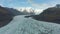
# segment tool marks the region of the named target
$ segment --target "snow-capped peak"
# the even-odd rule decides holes
[[[36,14],[40,14],[41,13],[43,9],[35,9],[31,7],[21,7],[16,9],[22,12],[25,11],[30,12],[34,12]]]

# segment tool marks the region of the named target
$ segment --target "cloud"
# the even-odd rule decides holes
[[[41,9],[45,9],[49,7],[53,7],[55,5],[60,3],[59,1],[60,1],[60,0],[53,0],[49,0],[49,2],[44,3],[44,0],[43,3],[39,4],[38,3],[34,3],[33,0],[28,0],[29,3],[34,7],[40,8]],[[37,0],[37,1],[38,1],[39,0]],[[47,1],[48,0],[46,0],[46,1]]]

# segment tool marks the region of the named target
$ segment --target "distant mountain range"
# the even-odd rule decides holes
[[[22,11],[23,12],[27,11],[28,13],[33,12],[36,14],[40,14],[41,13],[43,9],[35,9],[31,7],[20,7],[22,8],[17,8],[18,11]]]

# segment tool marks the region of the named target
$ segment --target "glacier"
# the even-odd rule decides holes
[[[19,16],[15,16],[11,22],[7,25],[1,28],[0,29],[0,34],[60,34],[60,24],[53,23],[40,21],[35,20],[30,17],[31,18],[27,18],[23,17],[26,15],[17,15]]]

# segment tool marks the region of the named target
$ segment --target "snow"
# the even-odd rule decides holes
[[[27,13],[28,12],[29,13],[34,11],[34,13],[38,15],[39,14],[44,11],[42,10],[44,9],[35,8],[35,9],[31,7],[17,7],[19,8],[15,8],[19,11],[24,12],[25,9]]]
[[[0,34],[60,34],[60,24],[49,23],[49,22],[38,21],[31,18],[24,18],[25,15],[20,15],[15,17],[14,18],[8,25],[7,25],[1,28],[0,29]]]

